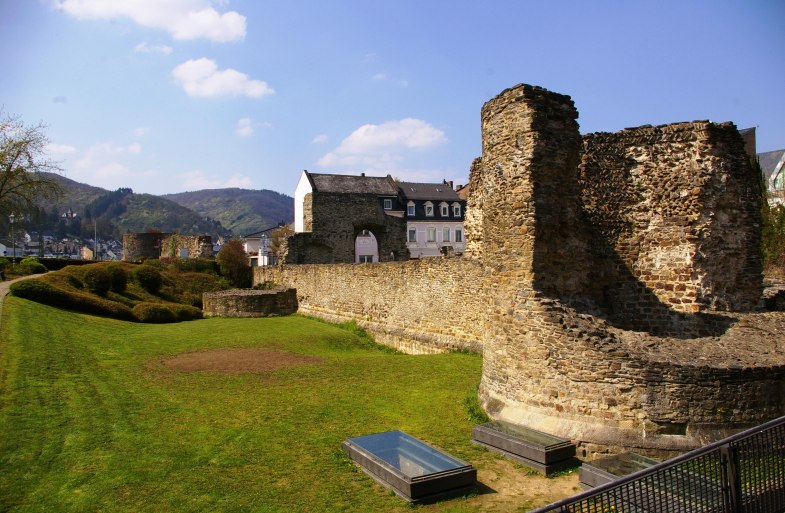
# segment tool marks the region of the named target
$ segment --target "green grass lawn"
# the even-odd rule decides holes
[[[475,391],[481,375],[481,357],[459,353],[430,356],[411,356],[385,351],[345,329],[300,316],[260,319],[208,319],[169,325],[144,325],[68,312],[13,297],[5,298],[0,343],[0,511],[28,512],[111,511],[143,512],[194,511],[282,512],[313,511],[408,511],[411,507],[374,483],[345,457],[339,444],[348,437],[400,428],[469,462],[487,456],[469,443],[472,425],[462,402]],[[263,347],[322,358],[321,363],[290,367],[262,374],[227,374],[173,371],[161,363],[165,357],[185,352],[238,347]],[[446,511],[476,511],[478,507],[465,497],[416,509]]]

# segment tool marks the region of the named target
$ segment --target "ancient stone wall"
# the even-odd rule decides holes
[[[374,264],[295,265],[255,267],[254,283],[273,282],[295,288],[298,296],[299,312],[336,322],[355,321],[374,335],[377,341],[413,354],[441,352],[447,350],[464,349],[479,352],[484,323],[485,298],[481,294],[480,285],[474,277],[480,274],[478,262],[457,258],[435,258]]]
[[[180,258],[186,255],[185,258],[194,258],[209,259],[213,257],[213,246],[211,236],[191,236],[176,234],[166,234],[161,243],[161,257]]]
[[[670,329],[668,319],[672,312],[698,312],[705,309],[748,310],[758,305],[762,290],[762,265],[759,251],[749,250],[760,246],[760,179],[745,157],[744,142],[734,125],[695,122],[630,129],[614,134],[591,134],[584,137],[580,179],[583,206],[588,218],[593,252],[606,264],[593,278],[604,287],[605,297],[616,319],[638,329],[659,332]]]
[[[304,201],[304,227],[307,232],[295,234],[289,241],[284,262],[300,264],[325,263],[353,263],[355,256],[355,238],[365,229],[373,233],[377,241],[380,261],[408,260],[409,254],[406,244],[406,222],[403,218],[386,215],[381,202],[375,194],[346,194],[320,192],[306,194]]]
[[[161,233],[127,233],[123,235],[123,260],[133,262],[148,259],[155,259],[160,258],[161,250],[161,242],[163,238],[169,235]]]
[[[682,256],[684,265],[672,276],[644,282],[635,276],[635,265],[657,268],[644,253],[633,256],[622,243],[618,251],[607,237],[620,231],[622,204],[644,210],[641,219],[662,208],[667,219],[685,215],[685,209],[656,187],[657,178],[672,177],[660,185],[667,189],[683,173],[695,156],[672,148],[667,138],[639,141],[630,151],[650,154],[659,148],[651,191],[660,196],[647,199],[645,190],[620,184],[625,167],[607,158],[597,166],[608,173],[608,179],[579,181],[580,142],[571,99],[530,86],[519,86],[502,93],[483,107],[482,207],[485,294],[489,299],[480,400],[492,415],[581,441],[585,447],[630,447],[653,452],[694,447],[721,434],[721,425],[749,425],[785,412],[783,396],[763,394],[765,390],[780,391],[785,380],[783,354],[773,361],[748,354],[745,367],[733,368],[731,362],[742,356],[730,346],[748,343],[742,339],[718,343],[714,337],[725,336],[736,319],[713,314],[693,315],[668,308],[675,302],[661,303],[654,292],[672,292],[681,276],[700,274],[695,258]],[[756,230],[730,219],[732,213],[747,211],[749,177],[743,168],[709,181],[725,188],[704,187],[700,212],[717,223],[703,233],[702,247],[715,249],[705,260],[719,258],[721,241],[739,230]],[[643,316],[650,314],[648,327],[679,338],[690,351],[642,332],[633,334],[613,322],[626,307]],[[690,244],[693,234],[684,230],[681,218],[672,220],[682,231],[652,229],[651,252],[668,252],[670,247]],[[700,153],[738,164],[737,147],[716,136],[706,138]],[[589,198],[607,217],[602,229],[592,230],[592,211],[581,206]],[[747,262],[755,262],[756,244],[743,248],[750,256],[734,253],[740,259],[719,264],[743,269]],[[749,306],[750,286],[745,285],[728,304]],[[618,276],[627,278],[625,298],[613,297]],[[606,157],[592,148],[585,150],[584,162]],[[704,298],[714,293],[717,281],[702,282]],[[695,361],[696,353],[711,353],[713,360]],[[711,398],[711,409],[701,405],[701,398]],[[750,409],[735,407],[742,396]],[[688,128],[684,138],[694,137],[695,127]],[[676,261],[662,260],[663,267],[675,266]],[[649,310],[659,305],[668,316]],[[696,301],[700,310],[714,303]],[[608,200],[595,197],[610,189]],[[722,287],[722,298],[735,291]],[[754,216],[746,214],[743,222],[754,221]],[[756,239],[740,234],[739,238],[752,242]]]
[[[156,259],[164,257],[170,257],[179,258],[182,254],[181,250],[187,250],[188,258],[200,258],[209,259],[213,257],[212,252],[213,248],[211,236],[190,236],[167,233],[126,233],[123,237],[123,260],[132,262],[148,259]]]
[[[234,290],[203,293],[203,312],[205,317],[263,317],[289,315],[297,312],[298,307],[296,291],[292,289],[280,289],[276,290]]]

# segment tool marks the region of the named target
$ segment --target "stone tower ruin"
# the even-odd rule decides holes
[[[592,134],[581,139],[571,98],[524,84],[501,93],[482,108],[483,154],[472,173],[470,207],[480,208],[479,224],[466,232],[481,234],[473,255],[482,262],[485,294],[488,298],[481,400],[491,415],[594,445],[669,450],[692,447],[716,436],[728,425],[752,424],[780,415],[785,409],[782,362],[769,374],[760,371],[770,365],[762,358],[746,367],[694,361],[695,351],[712,351],[712,357],[726,363],[735,351],[726,344],[712,344],[710,338],[725,335],[736,320],[715,310],[747,311],[755,307],[761,295],[762,272],[759,249],[760,183],[744,152],[743,141],[733,125],[701,122],[626,130],[618,134]]]

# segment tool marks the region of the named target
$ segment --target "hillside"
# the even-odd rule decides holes
[[[234,188],[214,189],[172,194],[162,196],[194,211],[205,217],[213,219],[237,235],[243,235],[261,230],[275,225],[281,221],[289,223],[294,220],[294,203],[292,197],[269,190],[254,190]]]
[[[172,201],[159,196],[133,193],[132,189],[121,189],[111,191],[77,182],[60,175],[48,174],[63,186],[63,195],[54,201],[43,202],[44,215],[40,216],[42,222],[36,224],[36,228],[56,232],[58,236],[72,235],[91,236],[94,230],[93,219],[97,220],[97,230],[105,237],[120,238],[126,231],[139,232],[154,229],[164,232],[176,232],[184,234],[203,234],[215,237],[229,233],[222,225]],[[70,208],[78,214],[77,222],[64,223],[60,218],[60,214]]]
[[[64,190],[63,196],[53,201],[47,201],[45,209],[48,211],[55,209],[55,211],[60,213],[64,212],[69,208],[77,212],[84,212],[84,207],[108,192],[107,190],[71,180],[65,176],[53,173],[41,173],[46,177],[54,180],[61,184]]]

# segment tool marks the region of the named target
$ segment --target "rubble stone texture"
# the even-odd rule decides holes
[[[133,262],[148,259],[156,259],[164,257],[171,257],[178,258],[182,255],[184,249],[188,258],[194,258],[211,259],[213,251],[212,238],[208,236],[192,236],[168,233],[126,233],[123,237],[124,260]]]
[[[203,294],[203,312],[205,317],[263,317],[289,315],[297,312],[297,298],[295,289],[265,290],[234,289],[229,291],[209,292]]]
[[[309,193],[304,197],[304,233],[298,233],[289,239],[284,263],[292,264],[315,263],[347,263],[354,262],[356,237],[364,230],[369,230],[377,237],[379,261],[402,260],[409,260],[409,253],[406,244],[406,222],[403,218],[386,215],[376,194],[349,194],[325,192],[318,192],[317,194]]]
[[[761,304],[760,213],[760,181],[747,159],[742,140],[734,125],[699,122],[630,129],[614,134],[579,135],[576,110],[570,97],[521,84],[503,92],[482,107],[482,157],[472,165],[466,223],[467,249],[465,258],[335,266],[311,265],[256,269],[256,282],[273,281],[297,288],[301,311],[333,320],[355,320],[385,343],[414,352],[431,352],[454,348],[481,348],[484,362],[479,399],[491,416],[521,424],[578,442],[581,456],[631,449],[653,455],[690,449],[741,429],[785,414],[785,315],[754,310]]]

